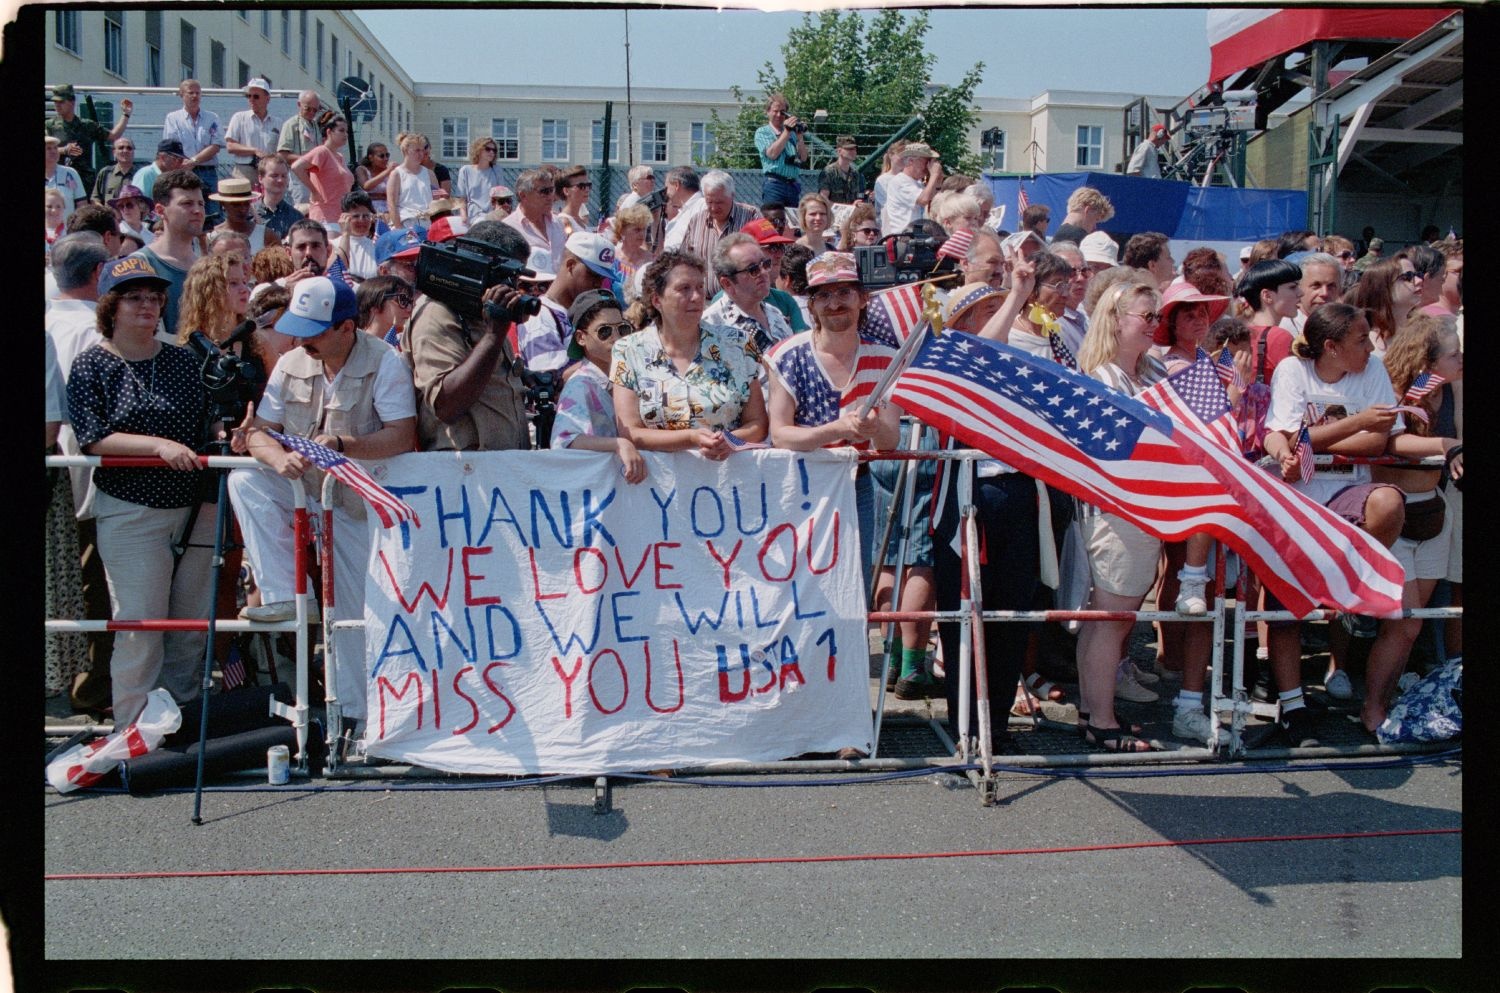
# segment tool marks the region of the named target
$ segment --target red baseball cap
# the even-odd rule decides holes
[[[743,226],[740,230],[756,239],[759,245],[791,243],[795,240],[782,234],[770,220],[763,218],[757,218]]]

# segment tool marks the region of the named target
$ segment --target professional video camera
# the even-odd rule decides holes
[[[243,358],[230,350],[234,344],[247,338],[259,326],[255,320],[246,320],[234,329],[222,345],[216,344],[202,331],[191,331],[187,345],[200,361],[200,379],[212,407],[210,420],[238,422],[243,416],[246,404],[254,401],[265,376],[257,362]]]
[[[654,213],[660,212],[665,208],[668,196],[666,190],[664,188],[655,190],[638,200],[638,204],[645,207],[650,211]]]
[[[526,405],[534,427],[537,448],[550,448],[550,438],[556,415],[556,405],[563,381],[561,370],[540,370],[522,369]]]
[[[417,289],[465,317],[476,318],[482,313],[484,291],[499,284],[516,287],[519,277],[536,275],[533,271],[503,253],[495,246],[482,241],[460,237],[450,241],[439,243],[425,243],[421,246],[418,263]],[[529,294],[521,296],[513,308],[515,320],[524,320],[539,313],[541,304],[538,298]]]
[[[919,222],[907,231],[886,236],[879,244],[871,246],[856,246],[854,250],[861,285],[868,290],[877,290],[904,283],[915,282],[958,272],[957,260],[949,257],[938,258],[937,252],[945,238],[935,234]]]

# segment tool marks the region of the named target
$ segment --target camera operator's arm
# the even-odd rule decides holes
[[[933,157],[929,161],[927,182],[923,191],[917,198],[917,204],[924,208],[928,206],[938,191],[943,179],[941,160]]]
[[[789,140],[795,137],[797,150],[800,159],[806,159],[805,141],[802,135],[795,134],[794,129],[799,119],[795,116],[789,116],[785,119],[781,131],[767,147],[765,151],[766,158],[775,161],[781,157]]]
[[[453,423],[466,414],[482,395],[499,361],[506,356],[506,335],[514,317],[513,305],[522,294],[519,289],[501,284],[489,288],[484,295],[486,313],[477,322],[481,332],[468,355],[441,380],[433,400],[434,413],[445,423]],[[501,312],[491,317],[489,303],[497,304]]]

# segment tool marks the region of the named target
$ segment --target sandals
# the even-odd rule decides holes
[[[1088,723],[1085,727],[1085,740],[1090,744],[1112,753],[1142,753],[1158,750],[1150,742],[1136,736],[1136,733],[1124,728],[1099,728]]]
[[[1079,738],[1086,738],[1090,715],[1084,711],[1079,710],[1076,731]],[[1128,734],[1138,736],[1145,732],[1142,725],[1131,723],[1120,730],[1128,730]]]
[[[1035,696],[1040,699],[1060,703],[1066,702],[1066,693],[1052,682],[1048,681],[1038,672],[1033,672],[1025,677],[1023,681],[1027,689]]]

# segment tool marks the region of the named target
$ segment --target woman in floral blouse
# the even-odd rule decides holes
[[[761,442],[769,431],[766,407],[758,380],[759,356],[741,333],[733,329],[703,322],[705,262],[688,251],[667,251],[648,266],[643,277],[642,294],[651,322],[641,331],[615,343],[611,376],[619,432],[639,449],[661,451],[696,450],[710,459],[723,460],[734,450],[727,434],[743,442]]]

